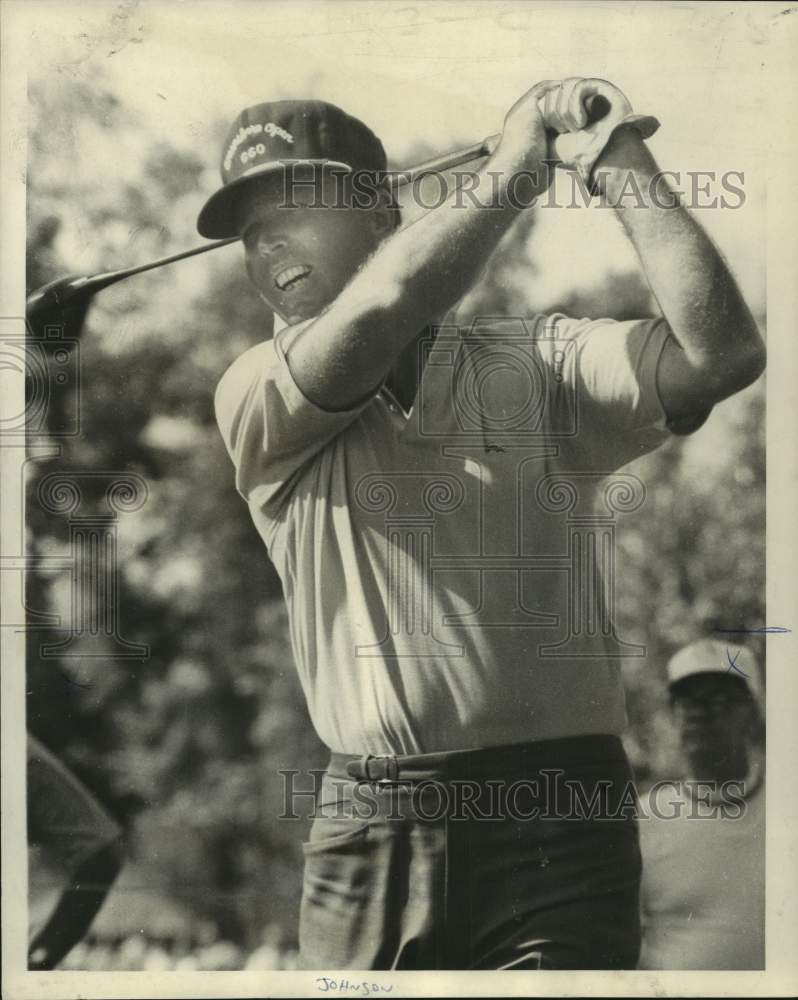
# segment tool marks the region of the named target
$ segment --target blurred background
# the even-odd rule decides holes
[[[145,479],[149,496],[139,510],[118,517],[119,632],[127,641],[148,645],[149,658],[124,661],[71,647],[69,656],[42,658],[39,650],[65,633],[35,628],[39,613],[70,619],[70,572],[44,567],[29,574],[28,728],[71,767],[125,828],[130,859],[85,941],[72,951],[64,967],[89,969],[292,968],[307,820],[278,820],[284,795],[279,769],[324,767],[325,753],[310,726],[293,667],[279,582],[233,483],[232,467],[212,418],[215,383],[240,352],[273,333],[273,319],[246,283],[240,248],[233,246],[123,282],[98,296],[80,337],[80,384],[55,389],[46,418],[53,426],[79,413],[80,434],[56,439],[61,453],[28,462],[28,546],[34,556],[69,556],[69,521],[41,506],[37,487],[52,472],[136,472]],[[68,273],[83,274],[129,266],[198,244],[196,212],[216,185],[222,139],[234,115],[247,104],[287,97],[319,97],[341,105],[370,124],[384,141],[392,167],[405,166],[498,131],[509,104],[540,77],[605,76],[626,91],[636,110],[658,115],[663,127],[650,143],[663,169],[744,173],[744,205],[696,211],[732,267],[761,327],[765,331],[764,158],[760,85],[769,17],[750,6],[455,4],[42,3],[30,5],[27,288]],[[648,656],[625,663],[630,725],[626,741],[641,786],[678,769],[664,706],[663,663],[677,647],[714,629],[764,626],[765,380],[715,409],[697,436],[671,442],[629,467],[647,486],[644,507],[619,521],[617,632],[627,641],[647,644]],[[459,312],[464,323],[479,313],[521,315],[558,309],[575,316],[627,318],[656,315],[656,306],[612,212],[593,207],[532,209],[510,231]],[[47,884],[32,889],[32,913],[47,911]],[[102,492],[85,494],[83,515],[104,510]]]

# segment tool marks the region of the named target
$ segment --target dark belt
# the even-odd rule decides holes
[[[479,779],[529,773],[543,768],[576,767],[626,759],[621,740],[615,735],[589,735],[486,748],[406,755],[354,755],[332,752],[327,772],[333,778],[381,783],[416,782],[430,780]]]
[[[333,753],[328,770],[332,776],[357,780],[383,783],[400,781],[400,771],[399,758],[392,756],[377,756],[373,755],[353,756],[343,754]]]

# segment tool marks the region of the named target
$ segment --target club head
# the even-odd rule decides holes
[[[95,289],[89,277],[70,275],[50,282],[31,293],[26,302],[26,317],[31,333],[35,336],[41,336],[46,326],[61,326],[69,336],[77,337],[82,329]]]

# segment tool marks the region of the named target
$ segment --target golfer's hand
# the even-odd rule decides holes
[[[557,87],[547,90],[543,99],[543,116],[546,127],[556,133],[553,143],[554,157],[561,166],[578,172],[587,185],[591,185],[592,171],[607,145],[612,134],[620,127],[631,127],[643,138],[648,138],[660,125],[654,117],[634,114],[630,103],[621,90],[607,81],[596,78],[568,78],[561,81]]]
[[[523,171],[549,173],[545,162],[554,158],[553,145],[554,133],[547,130],[544,114],[544,100],[548,94],[560,88],[560,81],[548,80],[536,84],[514,104],[506,115],[503,131],[492,157],[491,166],[510,173]]]

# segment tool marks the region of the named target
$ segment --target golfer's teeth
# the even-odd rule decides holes
[[[284,290],[290,285],[299,279],[307,276],[310,272],[311,268],[304,265],[296,265],[285,269],[278,274],[275,280],[279,289]]]

